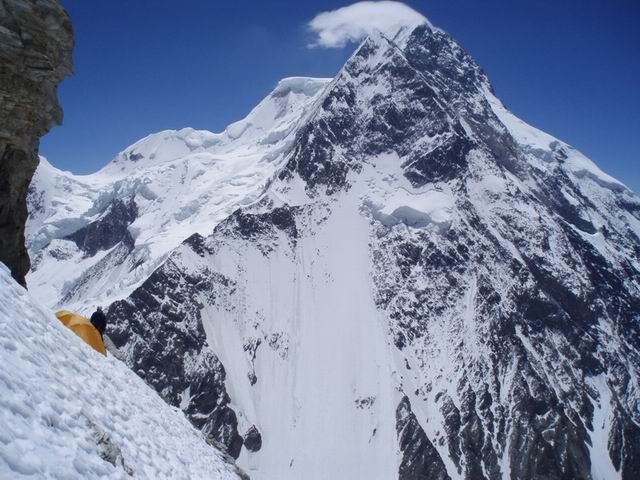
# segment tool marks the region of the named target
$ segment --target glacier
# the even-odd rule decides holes
[[[157,267],[171,250],[193,233],[211,231],[214,226],[240,206],[250,203],[260,196],[283,161],[283,153],[291,142],[296,126],[311,107],[328,80],[293,77],[281,80],[273,91],[244,119],[231,125],[221,134],[187,128],[177,131],[165,131],[150,135],[126,149],[104,168],[95,174],[80,176],[58,170],[43,157],[31,185],[28,198],[29,212],[26,236],[34,267],[29,277],[29,285],[43,302],[53,305],[59,302],[80,310],[96,303],[105,303],[127,295]],[[83,227],[97,223],[108,214],[113,201],[135,199],[136,217],[132,222],[119,221],[117,228],[110,224],[110,230],[129,235],[130,245],[118,245],[120,238],[101,246],[101,254],[87,256],[81,248],[63,240]]]

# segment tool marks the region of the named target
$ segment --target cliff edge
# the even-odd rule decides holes
[[[66,12],[56,0],[0,0],[0,119],[0,225],[0,260],[8,266],[14,279],[24,286],[30,263],[24,239],[25,224],[27,217],[26,196],[30,182],[38,164],[39,139],[56,125],[62,122],[63,114],[57,98],[57,86],[64,78],[72,73],[72,53],[74,42],[71,22]]]

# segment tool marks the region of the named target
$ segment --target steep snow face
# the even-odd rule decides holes
[[[376,309],[370,290],[370,260],[366,246],[368,239],[368,223],[354,203],[346,201],[329,217],[326,205],[290,211],[285,207],[278,212],[291,222],[292,231],[275,231],[264,236],[251,225],[238,239],[230,240],[235,231],[233,220],[204,245],[213,253],[204,260],[238,287],[220,307],[207,305],[203,310],[204,328],[228,374],[228,392],[240,419],[241,432],[255,425],[262,434],[262,449],[256,453],[244,448],[238,461],[259,478],[308,478],[311,472],[320,472],[317,477],[382,479],[395,477],[400,463],[394,422],[380,419],[393,419],[402,395],[397,375],[393,347],[387,342],[385,317]]]
[[[394,422],[380,422],[381,418],[393,419],[401,397],[394,374],[393,349],[386,340],[384,317],[377,311],[370,291],[368,250],[360,248],[367,242],[368,223],[352,205],[327,219],[327,208],[293,211],[285,207],[262,217],[234,215],[214,237],[205,241],[197,237],[178,249],[155,275],[163,276],[151,279],[129,299],[115,303],[107,314],[116,321],[110,334],[130,363],[147,372],[158,371],[161,375],[147,374],[160,383],[164,397],[178,405],[173,393],[189,392],[180,397],[180,406],[198,424],[216,437],[220,423],[232,426],[241,440],[238,448],[223,435],[220,440],[256,478],[348,478],[393,478],[400,462],[394,447],[396,435]],[[184,321],[197,318],[202,327],[198,337],[207,339],[226,373],[225,388],[238,422],[220,422],[223,412],[199,407],[200,398],[217,398],[215,378],[209,383],[193,381],[177,383],[163,365],[163,358],[138,354],[165,335],[153,333],[143,339],[130,337],[130,328],[144,331],[154,324],[174,325],[168,328],[169,343],[185,343],[183,334],[174,332]],[[171,363],[174,374],[180,368],[182,379],[196,378],[202,367],[177,361]],[[254,452],[246,438],[253,427],[261,437],[261,448]],[[305,229],[296,222],[300,214],[309,225],[322,224],[318,229]],[[238,225],[242,232],[235,241],[226,236]],[[148,303],[163,297],[163,311]],[[342,229],[351,233],[347,239],[335,234]],[[175,356],[174,348],[169,348],[168,355]],[[201,307],[190,309],[195,300]],[[273,255],[264,255],[274,247]]]
[[[291,132],[279,167],[264,190],[217,224],[210,235],[194,234],[175,249],[141,285],[109,307],[110,332],[123,359],[171,404],[182,409],[194,424],[221,443],[255,479],[371,478],[504,479],[632,478],[640,463],[640,199],[568,145],[518,120],[497,100],[483,71],[448,34],[424,24],[395,42],[379,34],[366,40],[334,79],[324,87]],[[91,231],[124,225],[131,212],[122,198],[118,218],[103,218]],[[87,228],[77,238],[91,237]]]
[[[162,132],[148,136],[123,151],[105,168],[93,175],[77,176],[57,170],[44,160],[37,171],[29,193],[30,215],[26,235],[34,263],[28,281],[33,293],[49,306],[60,305],[81,309],[128,294],[156,268],[170,251],[195,232],[206,234],[238,207],[252,202],[264,191],[275,171],[280,167],[294,131],[321,94],[329,80],[306,78],[286,78],[245,119],[231,125],[221,134],[189,129]],[[68,237],[82,228],[99,232],[108,230],[105,226],[118,225],[110,231],[115,236],[110,243],[80,245],[76,238]],[[131,206],[127,212],[113,203],[119,201]],[[89,238],[100,239],[96,233]]]
[[[0,265],[0,416],[0,477],[9,479],[32,478],[66,479],[71,478],[141,478],[241,479],[244,475],[217,450],[206,443],[202,433],[193,428],[180,412],[169,406],[126,366],[111,356],[106,358],[98,354],[62,325],[49,310],[41,306],[23,289],[17,286],[4,266]]]

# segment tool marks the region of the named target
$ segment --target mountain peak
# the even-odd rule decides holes
[[[490,90],[489,82],[479,66],[448,34],[422,23],[402,37],[402,48],[383,33],[376,32],[366,38],[347,62],[325,93],[321,105],[309,122],[300,129],[299,139],[285,170],[280,174],[281,179],[290,178],[295,172],[301,177],[309,191],[322,190],[331,193],[348,187],[350,172],[358,172],[368,157],[391,152],[397,153],[401,159],[397,167],[416,186],[432,181],[453,179],[465,170],[467,153],[471,151],[475,143],[473,129],[482,130],[487,123],[500,124],[484,95],[485,87]],[[322,138],[323,151],[307,152],[307,137],[316,140],[313,147],[318,149]],[[498,127],[494,135],[505,136],[504,127]],[[507,136],[499,141],[508,145],[514,141]]]
[[[277,144],[286,137],[296,123],[320,93],[332,79],[305,77],[288,77],[279,81],[274,89],[243,119],[228,125],[222,133],[186,128],[178,130],[166,130],[151,134],[128,147],[117,155],[107,166],[102,169],[101,173],[119,176],[123,176],[135,171],[182,159],[190,155],[205,152],[212,154],[220,154],[243,148],[251,150],[261,146],[268,148]]]
[[[269,95],[269,97],[279,97],[290,94],[300,94],[310,97],[316,94],[320,89],[325,88],[327,84],[333,80],[332,78],[326,78],[304,77],[294,76],[296,77],[286,77],[280,80],[275,88]]]

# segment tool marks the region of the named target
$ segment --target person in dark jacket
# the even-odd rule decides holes
[[[106,328],[107,320],[105,315],[102,310],[102,307],[97,307],[97,310],[91,316],[90,320],[93,325],[99,332],[102,337]]]

